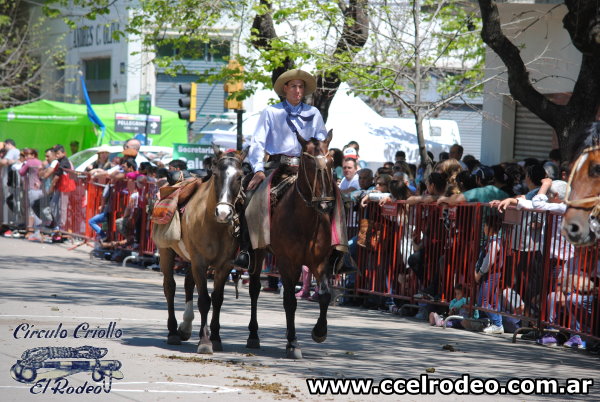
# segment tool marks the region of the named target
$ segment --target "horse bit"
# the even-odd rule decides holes
[[[594,145],[596,146],[589,147],[583,150],[582,154],[578,157],[574,165],[574,167],[569,177],[565,199],[566,206],[578,209],[591,210],[590,215],[588,219],[591,231],[598,237],[600,238],[600,195],[588,197],[578,200],[569,200],[570,197],[572,180],[581,167],[585,160],[581,160],[584,156],[592,152],[600,150],[600,145]]]

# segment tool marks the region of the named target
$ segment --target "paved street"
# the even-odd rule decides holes
[[[90,249],[85,246],[69,252],[66,245],[31,243],[24,240],[0,238],[0,270],[2,283],[0,305],[0,389],[2,401],[44,400],[51,399],[156,401],[161,400],[197,400],[201,398],[232,401],[297,399],[302,400],[380,400],[382,395],[310,396],[305,379],[317,377],[393,379],[417,377],[428,372],[431,378],[459,378],[462,374],[505,381],[513,377],[590,378],[595,381],[590,399],[600,399],[600,363],[598,357],[563,349],[547,349],[524,342],[512,344],[508,335],[494,336],[430,327],[425,323],[383,312],[343,307],[331,307],[329,317],[329,337],[324,344],[315,344],[309,336],[318,315],[318,304],[305,301],[299,302],[297,317],[298,334],[304,357],[301,362],[284,359],[285,338],[284,314],[279,295],[263,292],[259,301],[260,350],[246,350],[245,345],[249,315],[248,289],[241,287],[240,298],[236,300],[233,286],[227,286],[221,322],[224,352],[205,357],[195,353],[199,322],[197,313],[192,340],[180,346],[166,345],[166,305],[163,294],[161,274],[152,271],[89,258]],[[45,347],[78,348],[86,345],[108,350],[101,360],[116,360],[122,363],[123,379],[95,383],[88,370],[65,377],[73,393],[82,385],[90,386],[90,394],[80,395],[53,394],[54,378],[47,389],[15,381],[11,376],[11,368],[26,350]],[[382,397],[391,400],[438,400],[442,395]],[[183,313],[183,277],[178,275],[178,319]],[[534,396],[520,395],[517,399],[564,400],[565,396]],[[452,395],[444,398],[451,400],[481,399],[490,397]],[[33,330],[44,330],[57,337],[38,339]],[[444,350],[443,345],[452,345],[455,351]],[[63,356],[53,356],[60,360],[70,360]]]

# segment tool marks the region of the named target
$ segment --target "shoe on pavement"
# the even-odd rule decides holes
[[[582,350],[586,349],[586,342],[582,340],[580,336],[578,335],[574,335],[569,338],[563,345],[565,347]]]
[[[33,233],[28,237],[29,242],[30,241],[43,241],[43,239],[40,232],[39,231],[37,231]]]
[[[487,327],[483,329],[483,332],[487,334],[502,334],[504,333],[504,329],[502,325],[498,326],[492,324]]]
[[[11,237],[13,236],[13,232],[10,230],[8,230],[4,232],[3,235],[5,237]]]
[[[557,346],[557,340],[555,335],[551,334],[547,334],[543,336],[543,337],[536,340],[536,344],[543,346],[549,347],[553,347]]]
[[[439,327],[443,327],[444,325],[444,318],[442,317],[436,313],[434,313],[435,315],[435,325]]]
[[[298,299],[308,299],[310,296],[310,292],[306,292],[302,290],[301,290],[295,294],[295,297]]]

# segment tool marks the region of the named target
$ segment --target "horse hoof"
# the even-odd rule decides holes
[[[286,358],[291,359],[296,359],[294,360],[301,359],[302,359],[302,353],[300,348],[286,348]]]
[[[190,339],[191,338],[192,332],[186,332],[178,331],[179,336],[181,339],[181,341],[186,341]]]
[[[317,343],[322,343],[327,339],[327,335],[326,333],[322,336],[317,336],[314,329],[313,329],[311,333],[311,336],[314,342],[315,341]]]
[[[180,335],[169,335],[167,340],[167,344],[172,345],[181,345],[181,339]]]
[[[213,354],[213,348],[212,344],[199,344],[198,346],[197,353],[202,354]]]
[[[221,341],[212,341],[212,350],[215,352],[222,352],[223,350],[222,344]]]
[[[261,348],[260,347],[260,340],[257,338],[249,338],[247,341],[246,348],[257,349]]]

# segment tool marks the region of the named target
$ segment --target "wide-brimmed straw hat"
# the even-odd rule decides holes
[[[100,153],[110,153],[110,149],[105,145],[101,145],[97,150],[97,154]]]
[[[313,93],[316,89],[316,80],[313,75],[305,71],[298,69],[293,69],[285,72],[278,77],[274,85],[274,89],[278,96],[284,97],[285,95],[283,88],[286,83],[292,80],[298,79],[304,81],[305,85],[305,91],[304,95],[307,96]]]

